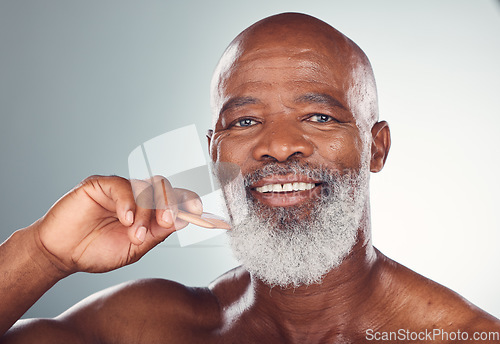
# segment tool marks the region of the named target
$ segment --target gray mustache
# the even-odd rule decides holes
[[[245,185],[247,187],[266,177],[280,175],[299,175],[314,179],[327,184],[333,183],[341,177],[341,173],[324,167],[313,165],[309,163],[294,161],[292,162],[282,163],[271,162],[263,166],[248,173],[243,176]]]

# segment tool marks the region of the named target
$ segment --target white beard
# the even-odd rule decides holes
[[[276,163],[271,163],[243,178],[242,176],[226,183],[221,183],[232,227],[229,232],[230,244],[235,256],[250,273],[270,286],[291,287],[321,283],[323,277],[331,270],[339,266],[349,253],[356,242],[358,230],[363,213],[367,191],[368,177],[362,173],[349,173],[342,174],[293,162],[285,165]],[[269,207],[255,200],[246,189],[257,180],[270,175],[284,175],[290,173],[310,177],[323,183],[321,196],[299,206],[285,207]]]

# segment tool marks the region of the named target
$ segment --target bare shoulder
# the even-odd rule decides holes
[[[379,272],[381,284],[385,285],[386,292],[393,295],[391,302],[393,315],[392,320],[392,326],[406,324],[408,328],[450,331],[457,330],[470,332],[479,331],[496,331],[500,336],[500,321],[471,303],[457,293],[399,264],[379,253],[380,265]]]
[[[251,280],[249,272],[241,266],[239,266],[225,273],[211,283],[209,288],[215,296],[219,304],[223,307],[236,302],[243,297],[251,283]]]
[[[177,340],[185,337],[185,332],[195,335],[216,327],[218,322],[218,304],[211,291],[207,288],[191,288],[175,282],[162,279],[146,279],[130,282],[107,289],[93,295],[79,303],[57,318],[73,327],[83,327],[87,329],[92,329],[92,336],[98,337],[100,342],[107,343],[146,343],[169,342],[168,339]]]

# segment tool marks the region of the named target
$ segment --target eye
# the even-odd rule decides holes
[[[321,123],[325,123],[333,121],[335,121],[336,120],[332,117],[328,115],[322,114],[314,114],[308,118],[313,122]]]
[[[239,120],[236,122],[235,122],[234,126],[239,127],[249,127],[258,123],[254,120],[249,118],[245,118],[240,120]]]

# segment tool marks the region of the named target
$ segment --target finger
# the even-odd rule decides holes
[[[130,183],[136,205],[146,209],[154,209],[154,190],[152,184],[150,180],[140,180],[134,179],[129,181]]]
[[[154,191],[154,200],[156,212],[156,219],[157,223],[163,227],[168,228],[174,226],[178,211],[177,200],[176,196],[170,183],[167,179],[161,176],[154,176],[152,179],[152,183]]]
[[[171,233],[175,232],[177,228],[176,223],[170,227],[166,227],[163,225],[158,224],[156,219],[156,215],[153,214],[151,224],[151,228],[149,232],[148,230],[148,235],[145,242],[152,247],[165,240]]]
[[[203,205],[201,199],[198,194],[192,191],[186,189],[180,188],[174,188],[173,190],[175,195],[178,202],[178,207],[186,212],[194,214],[201,215],[203,211]]]
[[[153,204],[153,189],[151,185],[142,181],[130,181],[124,178],[115,176],[93,176],[88,178],[82,183],[85,191],[91,198],[104,208],[115,213],[121,224],[127,227],[127,235],[132,244],[139,245],[144,241],[145,235],[150,224],[151,211],[149,204]],[[135,199],[145,207],[137,206]],[[138,195],[134,196],[134,191]]]
[[[129,227],[128,232],[129,240],[136,245],[140,245],[144,242],[149,230],[151,223],[151,217],[154,210],[154,193],[153,186],[146,181],[136,180],[131,180],[130,183],[134,196],[136,204],[136,208],[134,216],[134,221],[133,225]]]
[[[105,209],[115,213],[120,222],[125,226],[130,226],[134,223],[136,206],[130,183],[127,179],[115,176],[92,176],[87,178],[82,182],[80,187],[96,202]]]
[[[146,239],[150,230],[151,224],[151,217],[154,210],[152,209],[148,209],[137,206],[135,214],[135,221],[133,225],[128,228],[128,235],[130,242],[136,245],[141,245]]]
[[[180,188],[174,188],[173,192],[176,198],[178,205],[178,213],[176,217],[174,225],[176,230],[184,229],[189,223],[197,223],[195,218],[195,222],[191,221],[193,217],[189,214],[201,215],[203,211],[203,207],[202,202],[199,196],[194,192],[186,189]]]

